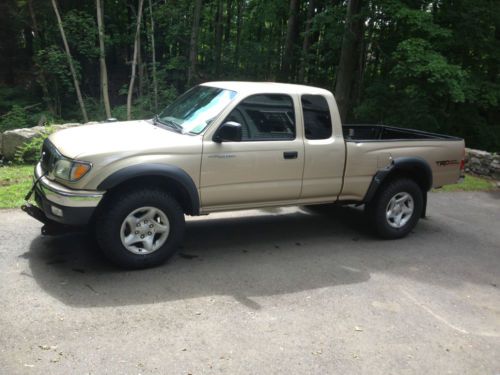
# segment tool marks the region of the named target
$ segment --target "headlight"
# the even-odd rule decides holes
[[[56,162],[54,170],[54,175],[58,178],[70,181],[76,181],[82,178],[92,168],[90,163],[68,160],[70,159],[61,158]]]

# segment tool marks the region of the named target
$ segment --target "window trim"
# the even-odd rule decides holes
[[[252,139],[242,140],[239,142],[235,142],[233,143],[256,142],[268,142],[273,141],[284,142],[295,141],[297,138],[297,113],[295,104],[293,96],[289,94],[283,93],[267,92],[269,93],[258,93],[249,95],[241,99],[231,110],[225,117],[217,128],[214,133],[215,134],[220,126],[226,122],[227,122],[227,119],[236,108],[242,103],[246,100],[250,98],[255,96],[270,95],[279,95],[289,97],[294,115],[294,138],[276,138],[256,139]]]
[[[304,139],[310,141],[320,141],[330,139],[334,136],[334,132],[333,119],[332,113],[327,97],[321,94],[301,94],[300,97],[301,112],[303,125]],[[324,138],[308,138],[307,134],[306,133],[306,123],[303,103],[302,101],[304,96],[315,96],[323,98],[327,106],[330,118],[330,133],[328,137]]]

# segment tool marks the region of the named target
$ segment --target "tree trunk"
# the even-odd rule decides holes
[[[56,0],[52,0],[52,4],[57,20],[59,28],[65,49],[70,69],[72,76],[75,89],[80,107],[84,121],[84,122],[88,122],[88,117],[80,90],[79,82],[77,76],[76,71],[73,64],[72,58],[69,47],[66,37],[62,22],[58,9],[57,5]]]
[[[310,41],[310,33],[312,21],[314,14],[315,5],[314,0],[309,0],[306,23],[305,31],[302,48],[302,55],[300,63],[298,78],[299,83],[304,83],[305,73],[305,69],[307,62],[307,56],[309,51]]]
[[[105,58],[104,33],[103,14],[101,0],[96,0],[97,18],[98,29],[99,43],[100,55],[99,59],[100,63],[100,74],[101,88],[102,96],[106,114],[106,118],[112,118],[109,96],[108,87],[108,81],[107,68]]]
[[[142,12],[144,0],[139,0],[138,11],[137,16],[136,27],[136,31],[134,43],[134,49],[132,63],[132,69],[130,82],[128,90],[127,101],[127,120],[131,120],[131,116],[132,96],[133,92],[136,73],[138,54],[139,43],[141,22],[142,16]]]
[[[284,81],[288,81],[290,77],[291,69],[293,61],[293,51],[296,39],[296,29],[297,19],[299,4],[299,0],[290,0],[289,15],[287,26],[287,31],[286,36],[285,47],[280,74],[280,80]]]
[[[340,60],[337,72],[335,90],[335,95],[341,118],[344,122],[350,110],[351,94],[355,76],[355,70],[359,60],[360,48],[360,42],[362,38],[363,26],[363,21],[361,17],[362,0],[349,0],[347,7],[346,21],[345,30],[342,43]]]
[[[239,69],[240,53],[242,23],[242,18],[243,12],[244,0],[238,0],[237,7],[237,23],[236,38],[235,55],[235,59],[234,57],[236,72]]]
[[[152,79],[153,83],[154,101],[154,108],[156,113],[158,109],[158,90],[156,70],[156,54],[154,34],[155,31],[153,13],[152,8],[152,4],[151,0],[149,0],[150,25],[151,40],[152,56]]]
[[[222,0],[217,0],[216,11],[216,16],[215,39],[215,47],[214,72],[217,79],[221,71],[222,42],[223,34],[223,21],[222,17],[223,13],[223,7]]]
[[[189,62],[187,82],[188,86],[192,85],[194,78],[196,74],[197,64],[198,46],[198,41],[200,22],[202,6],[203,0],[196,0],[194,10],[192,28],[190,40],[189,55]]]
[[[55,115],[55,111],[50,95],[48,88],[47,81],[45,74],[44,67],[37,64],[35,64],[38,75],[38,81],[42,89],[43,97],[44,101],[46,104],[49,111],[52,115]],[[41,35],[39,31],[35,13],[33,7],[32,0],[28,0],[28,8],[32,22],[33,29],[34,33],[34,38],[37,39],[41,38]]]
[[[228,46],[230,42],[231,35],[232,13],[232,0],[228,0],[227,2],[226,21],[226,25],[224,41]]]

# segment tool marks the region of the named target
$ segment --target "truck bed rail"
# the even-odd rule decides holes
[[[357,125],[347,124],[343,126],[343,132],[345,140],[355,142],[364,141],[362,142],[371,141],[386,141],[417,140],[452,140],[456,141],[462,139],[452,136],[434,133],[411,129],[395,127],[383,125],[367,125],[363,124]]]

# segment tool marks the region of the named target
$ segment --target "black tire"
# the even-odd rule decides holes
[[[96,238],[101,249],[107,258],[120,267],[128,269],[139,269],[157,266],[162,264],[175,253],[183,237],[185,226],[184,212],[178,202],[167,193],[160,190],[147,189],[122,191],[108,198],[97,214],[96,221]],[[168,219],[170,228],[166,242],[156,250],[148,254],[136,254],[128,250],[122,243],[120,233],[122,224],[126,217],[135,210],[147,206],[153,207],[162,211]]]
[[[386,239],[396,239],[404,237],[414,228],[422,214],[423,206],[423,194],[421,189],[417,183],[410,179],[400,178],[388,182],[381,187],[371,202],[367,203],[366,210],[372,226],[379,237]],[[399,194],[408,193],[411,197],[413,201],[413,211],[406,223],[398,228],[391,225],[390,221],[386,216],[386,211],[392,198]]]

